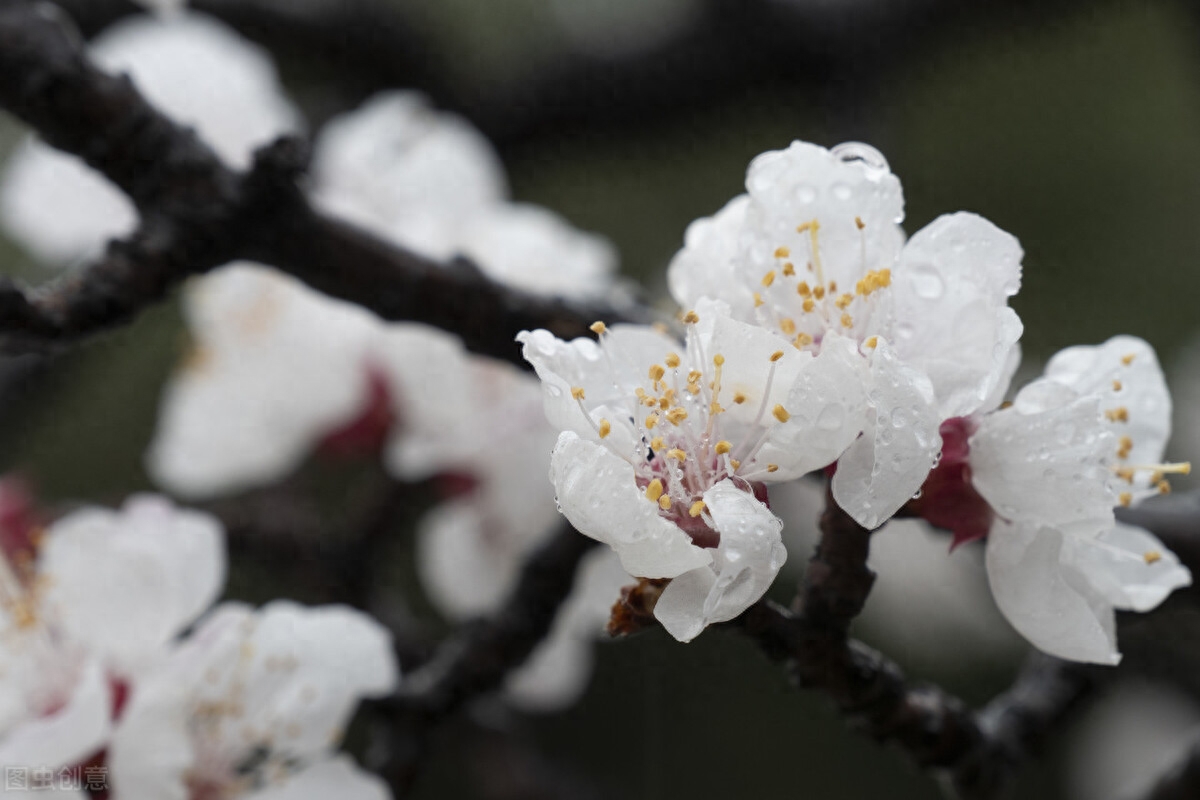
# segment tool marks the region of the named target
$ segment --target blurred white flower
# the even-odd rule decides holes
[[[81,509],[55,522],[39,541],[35,531],[6,531],[4,552],[0,554],[0,634],[4,642],[3,672],[0,676],[0,763],[61,766],[76,764],[100,750],[109,738],[113,718],[127,691],[166,656],[168,642],[213,603],[223,585],[225,566],[223,534],[219,524],[206,514],[176,509],[162,498],[147,495],[131,498],[119,513],[99,508]]]
[[[380,800],[391,796],[385,784],[334,753],[360,700],[384,696],[397,688],[399,676],[388,632],[364,614],[345,607],[306,608],[279,600],[257,611],[238,604],[222,604],[179,644],[162,667],[135,686],[109,749],[108,764],[113,798],[188,798],[205,797],[304,800],[333,797],[355,800]]]
[[[403,453],[436,450],[420,442],[454,426],[460,403],[467,402],[467,360],[457,338],[426,326],[405,323],[385,324],[358,306],[325,297],[292,278],[263,267],[242,263],[222,268],[187,287],[185,311],[193,339],[192,353],[166,387],[156,436],[148,452],[148,468],[157,482],[184,496],[206,496],[272,482],[287,475],[323,440],[338,442],[354,434],[378,445],[391,435],[398,462],[407,460]]]
[[[872,358],[869,396],[873,415],[862,436],[840,460],[833,485],[835,499],[861,524],[872,529],[896,512],[923,483],[940,450],[939,423],[977,411],[998,385],[1023,327],[1006,300],[1019,289],[1021,248],[1015,239],[979,216],[964,212],[940,217],[905,243],[901,186],[881,154],[866,145],[851,142],[830,150],[796,141],[788,149],[763,153],[752,162],[747,172],[747,194],[736,197],[713,217],[698,220],[689,227],[684,248],[673,259],[667,276],[673,296],[687,308],[707,296],[729,301],[736,319],[764,326],[803,350],[820,351],[827,340],[855,339]]]
[[[357,109],[329,120],[315,140],[312,165],[313,199],[318,206],[395,243],[432,258],[443,259],[456,255],[465,222],[506,201],[507,183],[502,164],[487,140],[461,117],[432,109],[421,94],[405,90],[377,94]]]
[[[1110,690],[1079,724],[1080,731],[1071,743],[1067,760],[1070,796],[1079,800],[1125,800],[1146,796],[1161,777],[1184,756],[1200,733],[1200,708],[1186,695],[1161,685],[1133,682],[1118,685]]]
[[[993,593],[1006,618],[1030,641],[1044,651],[1067,659],[1117,664],[1114,609],[1145,611],[1155,608],[1174,589],[1191,584],[1191,573],[1149,532],[1115,522],[1112,509],[1167,490],[1164,474],[1189,468],[1160,462],[1170,433],[1171,399],[1152,347],[1140,339],[1120,335],[1099,346],[1077,346],[1059,352],[1048,363],[1044,376],[1022,389],[1012,406],[983,416],[969,442],[972,483],[998,515],[987,541],[987,567]]]
[[[269,54],[210,17],[190,12],[164,16],[134,16],[112,26],[95,39],[89,51],[103,69],[127,72],[148,100],[180,124],[194,126],[200,137],[228,162],[239,168],[249,166],[253,150],[278,136],[302,128],[299,114],[284,96]],[[138,214],[124,194],[79,159],[53,149],[31,136],[13,153],[0,186],[0,220],[11,235],[41,261],[57,266],[100,253],[108,239],[131,233]]]
[[[730,319],[723,304],[704,301],[687,316],[687,347],[655,329],[641,326],[594,326],[600,339],[563,342],[544,330],[520,333],[525,355],[542,378],[547,418],[561,433],[551,459],[551,476],[562,512],[580,531],[613,547],[632,576],[673,579],[656,605],[656,616],[677,639],[691,640],[709,623],[731,619],[764,594],[785,558],[778,520],[763,503],[763,483],[791,479],[833,461],[858,434],[865,418],[865,365],[850,341],[832,334],[818,356],[786,346],[768,331]]]

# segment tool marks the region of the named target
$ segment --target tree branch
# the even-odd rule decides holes
[[[609,307],[589,307],[512,290],[492,281],[466,260],[443,264],[387,244],[365,232],[313,210],[294,182],[305,165],[306,149],[295,139],[284,139],[258,153],[253,168],[243,175],[230,169],[188,129],[179,126],[151,107],[126,78],[107,75],[88,61],[80,36],[58,7],[48,2],[0,0],[0,105],[32,125],[52,145],[79,156],[122,188],[140,210],[143,225],[127,240],[111,244],[105,257],[84,271],[29,294],[10,283],[0,284],[0,334],[8,334],[10,346],[75,339],[126,321],[186,278],[243,257],[286,270],[320,291],[370,309],[384,319],[422,322],[456,332],[470,350],[526,366],[513,340],[519,330],[545,327],[564,339],[585,335],[594,320],[620,321],[630,315]]]

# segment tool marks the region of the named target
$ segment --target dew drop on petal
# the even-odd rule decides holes
[[[917,296],[929,300],[939,299],[943,295],[945,288],[944,281],[938,270],[931,264],[921,264],[913,268],[911,277],[913,289]]]
[[[836,430],[842,427],[845,421],[846,411],[845,407],[839,403],[834,403],[825,406],[820,412],[816,420],[816,426],[821,429],[826,430]]]
[[[859,142],[845,142],[832,148],[831,153],[841,161],[845,163],[860,162],[872,170],[890,171],[889,165],[882,153],[875,148],[867,144]]]
[[[795,188],[795,196],[799,202],[807,204],[814,202],[817,197],[817,192],[814,187],[806,183],[802,183]]]
[[[832,194],[836,199],[844,201],[848,200],[853,196],[853,192],[850,186],[843,182],[837,182],[831,188]]]

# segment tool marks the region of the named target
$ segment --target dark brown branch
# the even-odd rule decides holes
[[[387,770],[392,785],[408,786],[417,776],[422,754],[432,728],[475,698],[499,688],[510,671],[519,666],[546,636],[562,603],[571,592],[577,567],[585,554],[597,543],[565,525],[527,560],[512,595],[494,615],[459,631],[443,644],[428,664],[407,675],[398,696],[380,705],[407,734],[402,741],[393,741],[397,749]]]
[[[618,320],[627,316],[611,308],[587,308],[511,290],[490,280],[468,262],[439,263],[389,245],[367,233],[312,210],[295,183],[307,155],[298,141],[286,139],[260,152],[250,173],[240,174],[228,168],[189,130],[177,125],[151,107],[126,78],[109,76],[88,62],[80,37],[58,7],[48,2],[0,1],[0,105],[32,125],[51,144],[81,157],[128,193],[141,212],[143,225],[129,240],[112,244],[104,258],[86,270],[33,294],[9,284],[0,285],[0,331],[17,343],[74,339],[125,321],[187,277],[242,257],[286,270],[321,291],[372,310],[384,319],[420,321],[458,333],[470,350],[525,365],[512,338],[522,329],[545,327],[565,338],[584,335],[595,319]]]

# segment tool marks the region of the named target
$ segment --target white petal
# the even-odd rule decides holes
[[[1173,590],[1191,585],[1191,572],[1180,563],[1178,557],[1149,532],[1137,527],[1116,523],[1114,527],[1094,539],[1069,538],[1069,556],[1077,568],[1087,576],[1092,586],[1098,591],[1117,609],[1145,612],[1156,608]]]
[[[899,181],[889,170],[881,155],[871,150],[866,161],[858,160],[839,147],[832,151],[797,140],[785,150],[764,153],[755,158],[748,168],[746,186],[754,202],[747,213],[746,225],[756,236],[744,263],[756,277],[775,267],[773,250],[784,245],[804,259],[810,248],[808,234],[795,231],[799,223],[816,219],[819,223],[819,247],[826,281],[833,279],[844,286],[853,286],[866,268],[891,266],[904,240],[898,223],[903,219],[903,197]]]
[[[728,303],[735,319],[754,320],[754,304],[753,293],[739,276],[740,239],[750,199],[748,195],[738,195],[713,216],[696,219],[687,228],[684,247],[674,256],[668,268],[667,279],[672,297],[683,307],[691,309],[703,297],[720,297]]]
[[[252,264],[230,265],[198,281],[187,294],[185,310],[198,353],[173,378],[165,390],[157,435],[148,453],[148,466],[156,481],[184,496],[206,496],[276,480],[295,467],[322,435],[351,420],[368,399],[370,348],[381,328],[377,320],[359,307],[320,295],[294,279]]]
[[[862,526],[872,529],[886,521],[918,491],[933,466],[941,445],[938,416],[932,388],[927,377],[898,359],[885,342],[880,339],[872,355],[869,399],[874,413],[874,420],[868,423],[862,436],[854,442],[838,460],[838,467],[832,482],[833,495],[838,504]]]
[[[863,429],[868,420],[866,385],[869,378],[867,361],[859,353],[853,340],[830,333],[816,359],[804,361],[796,378],[788,388],[783,405],[790,415],[787,422],[773,425],[770,436],[760,449],[758,455],[741,470],[743,474],[754,480],[786,481],[826,466],[839,458]],[[776,464],[779,469],[772,473],[752,469],[765,470],[766,464]]]
[[[204,15],[185,13],[162,19],[136,15],[111,26],[92,42],[91,54],[103,69],[128,73],[150,102],[180,124],[196,127],[199,136],[227,162],[239,167],[248,167],[253,149],[279,135],[302,127],[298,113],[283,95],[272,63],[265,51],[237,35],[226,26]],[[98,253],[107,239],[129,233],[137,214],[122,194],[78,160],[33,140],[18,151],[5,179],[0,207],[6,227],[38,257],[59,264]]]
[[[973,485],[1001,516],[1013,521],[1057,525],[1086,525],[1096,533],[1111,526],[1114,498],[1108,487],[1110,473],[1104,461],[1116,449],[1115,437],[1101,426],[1098,400],[1091,396],[1058,405],[1068,397],[1047,397],[1054,386],[1043,380],[1024,389],[1013,406],[984,416],[976,433],[970,438],[970,461]]]
[[[93,659],[84,664],[79,678],[65,706],[53,714],[24,722],[6,733],[0,743],[0,765],[24,765],[31,768],[42,767],[59,768],[77,763],[91,756],[103,747],[109,736],[111,723],[111,698],[109,686],[99,660]]]
[[[727,479],[705,492],[703,499],[720,535],[720,542],[712,565],[699,568],[676,578],[664,590],[655,608],[655,616],[669,633],[680,641],[690,641],[708,625],[733,619],[755,602],[767,591],[786,559],[786,551],[781,540],[782,522],[763,504]]]
[[[396,243],[433,258],[450,258],[457,251],[463,223],[504,200],[508,192],[503,167],[489,142],[465,120],[453,114],[435,111],[424,97],[411,91],[394,91],[377,94],[355,111],[335,117],[322,129],[314,145],[312,169],[314,199],[319,206]]]
[[[1143,340],[1130,336],[1117,336],[1098,346],[1078,346],[1065,349],[1053,356],[1045,369],[1045,378],[1069,387],[1081,395],[1093,394],[1099,397],[1103,411],[1122,407],[1128,411],[1128,420],[1108,423],[1115,434],[1129,436],[1132,441],[1128,464],[1155,464],[1160,462],[1170,435],[1171,401],[1164,377],[1152,347]],[[1138,476],[1144,479],[1150,473],[1144,473]]]
[[[1114,665],[1121,659],[1116,647],[1114,607],[1069,563],[1062,560],[1065,536],[1056,529],[1029,524],[1011,525],[998,520],[987,540],[987,570],[994,597],[1006,618],[1027,640],[1046,653],[1069,660]]]
[[[119,513],[97,508],[80,510],[56,522],[48,531],[39,561],[39,573],[47,579],[45,606],[70,639],[103,656],[110,668],[127,673],[151,659],[159,649],[195,619],[216,599],[224,585],[225,569],[224,534],[218,521],[207,514],[174,508],[165,498],[146,495],[131,498]]]
[[[1001,379],[1010,354],[1022,332],[1022,323],[1006,302],[1020,287],[1022,250],[1017,240],[982,217],[966,212],[942,216],[914,235],[904,247],[890,288],[895,318],[891,335],[898,356],[930,377],[937,397],[942,419],[967,415],[980,409]]]
[[[575,229],[563,218],[547,209],[527,204],[495,205],[463,226],[461,253],[474,261],[491,279],[536,294],[560,296],[579,299],[594,298],[603,294],[612,283],[617,265],[617,253],[611,242],[601,236]]]
[[[391,800],[392,795],[386,784],[378,777],[361,769],[348,756],[341,755],[322,760],[264,789],[244,794],[246,800],[328,800],[333,797],[342,800]]]
[[[109,786],[114,797],[152,797],[164,800],[189,800],[191,791],[184,781],[195,763],[196,755],[191,733],[190,684],[175,680],[174,673],[155,675],[149,683],[137,683],[108,749]],[[190,680],[199,680],[199,675],[192,675]],[[227,655],[235,657],[236,651]]]
[[[585,693],[592,671],[592,642],[567,634],[552,634],[541,641],[521,667],[509,674],[505,682],[505,694],[515,706],[525,711],[538,712],[550,712],[572,706]]]
[[[694,365],[703,362],[708,366],[717,355],[723,356],[721,391],[718,401],[726,409],[720,420],[748,425],[754,422],[763,406],[769,411],[777,404],[786,404],[799,376],[810,371],[817,375],[821,375],[822,367],[813,367],[811,354],[796,349],[764,328],[737,321],[727,316],[727,306],[713,306],[702,301],[699,306],[702,354],[689,349],[689,358]],[[746,398],[742,404],[733,403],[732,398],[738,392]],[[764,397],[772,370],[775,374],[770,383],[770,396]]]
[[[563,431],[551,458],[550,475],[563,514],[582,533],[609,545],[617,552],[626,571],[635,576],[651,578],[670,578],[712,562],[710,552],[695,545],[681,529],[660,515],[657,504],[647,498],[637,484],[632,466],[602,446],[580,438],[570,431]]]

